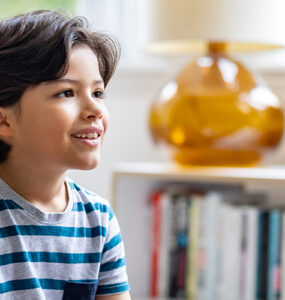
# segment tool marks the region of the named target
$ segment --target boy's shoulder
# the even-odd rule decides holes
[[[84,210],[88,213],[94,210],[98,210],[102,213],[108,213],[110,220],[113,216],[113,211],[110,202],[106,199],[96,193],[89,190],[83,187],[78,184],[72,179],[68,177],[66,177],[66,182],[72,192],[74,198],[74,194],[75,194],[74,203],[74,209],[77,210]]]

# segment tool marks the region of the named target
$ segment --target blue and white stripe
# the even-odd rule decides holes
[[[19,297],[23,299],[61,299],[67,282],[78,283],[93,283],[98,285],[97,294],[111,294],[123,292],[129,289],[126,271],[126,266],[123,242],[117,220],[108,201],[95,194],[80,187],[67,177],[66,181],[68,189],[69,202],[65,211],[61,213],[46,213],[36,208],[10,188],[4,181],[0,178],[0,298],[5,300]]]

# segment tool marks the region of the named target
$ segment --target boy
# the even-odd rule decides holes
[[[108,202],[97,195],[82,188],[66,177],[66,170],[71,169],[89,170],[96,167],[99,161],[100,149],[108,124],[108,115],[103,100],[104,90],[115,69],[119,54],[117,44],[107,36],[88,31],[86,21],[81,18],[68,19],[60,13],[53,11],[36,11],[0,21],[0,299],[23,299],[32,300],[43,299],[130,300],[123,245],[117,221]]]

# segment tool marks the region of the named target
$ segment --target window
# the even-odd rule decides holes
[[[69,15],[73,15],[75,14],[76,4],[76,0],[36,0],[38,1],[30,0],[12,0],[14,1],[8,0],[1,0],[0,3],[0,18],[7,17],[33,10],[44,9],[61,9],[59,10],[64,11]]]

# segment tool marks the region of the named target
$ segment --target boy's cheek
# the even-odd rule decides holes
[[[109,125],[109,114],[106,110],[103,115],[103,119],[102,117],[104,129],[104,134],[107,130]]]

